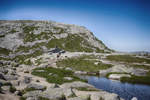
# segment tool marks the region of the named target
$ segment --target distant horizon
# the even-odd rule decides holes
[[[150,42],[149,44],[150,38],[150,1],[148,0],[60,0],[45,0],[43,3],[43,0],[30,0],[30,3],[26,0],[1,0],[0,3],[0,20],[32,20],[53,21],[68,24],[73,24],[86,27],[89,30],[100,40],[109,48],[117,51],[124,52],[145,51],[150,52]]]

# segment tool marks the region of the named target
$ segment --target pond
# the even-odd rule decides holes
[[[139,100],[150,100],[150,86],[146,85],[136,84],[122,83],[119,81],[110,80],[106,78],[102,77],[90,76],[87,77],[86,75],[87,80],[88,78],[88,83],[94,86],[99,89],[109,92],[118,94],[118,95],[126,100],[131,100],[132,97],[137,97],[138,99]]]

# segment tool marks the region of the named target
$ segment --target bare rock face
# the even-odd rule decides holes
[[[43,39],[45,43],[48,42],[53,39],[63,39],[69,37],[67,36],[75,37],[83,43],[81,43],[79,44],[83,47],[89,48],[94,51],[98,50],[110,51],[104,44],[93,35],[91,31],[82,26],[79,26],[68,24],[59,23],[51,21],[29,21],[25,20],[19,21],[21,20],[15,21],[2,21],[1,19],[0,24],[0,46],[1,48],[5,48],[10,50],[14,50],[18,48],[20,46],[30,46],[30,44],[36,43],[39,41],[44,42],[42,41]],[[82,50],[78,50],[76,51],[80,51]],[[66,48],[68,47],[63,47]],[[84,51],[83,49],[82,51]]]

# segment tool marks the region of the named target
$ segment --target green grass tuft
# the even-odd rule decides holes
[[[150,59],[142,58],[137,57],[129,55],[111,55],[106,57],[108,58],[106,59],[113,61],[117,61],[129,63],[144,63],[145,62],[150,64]]]
[[[90,56],[82,55],[84,56],[78,57],[70,58],[62,60],[57,62],[57,66],[60,67],[70,67],[75,70],[82,71],[92,72],[96,72],[102,69],[107,69],[113,66],[110,64],[105,64],[100,61],[94,60],[97,59],[96,57],[92,55]],[[98,62],[98,64],[97,65],[93,63]]]
[[[32,74],[38,76],[46,78],[47,81],[51,83],[55,83],[60,84],[67,82],[78,81],[85,81],[83,80],[82,80],[79,78],[75,76],[74,76],[72,71],[68,71],[63,69],[52,68],[51,67],[47,68],[37,68],[33,70]],[[71,77],[74,79],[72,80],[65,80],[64,77]],[[44,70],[44,72],[37,72],[37,70]],[[52,75],[49,75],[49,73],[52,73]]]

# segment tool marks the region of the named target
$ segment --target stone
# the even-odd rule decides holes
[[[37,97],[41,96],[42,92],[43,91],[37,90],[35,91],[31,91],[24,94],[23,97],[29,98],[30,97]]]
[[[38,97],[29,97],[25,100],[39,100]]]
[[[66,99],[68,100],[85,100],[85,99],[78,97],[75,97],[71,98]]]
[[[84,74],[82,75],[87,74],[87,72],[81,71],[75,71],[75,74]]]
[[[30,83],[32,78],[27,76],[25,76],[24,79],[24,83],[28,84],[29,83]]]
[[[47,87],[37,84],[35,84],[31,83],[33,84],[29,84],[28,83],[27,88],[33,88],[37,90],[45,90],[46,88]]]
[[[11,86],[3,86],[1,87],[3,91],[9,91],[10,87]]]
[[[73,94],[73,92],[72,91],[68,89],[58,88],[48,88],[47,90],[42,93],[42,97],[49,98],[47,99],[54,100],[63,100],[61,99],[66,100],[65,97],[72,96]]]
[[[17,76],[11,75],[6,75],[3,77],[7,80],[17,80],[19,78]]]
[[[98,62],[94,62],[95,65],[98,65],[100,63]]]
[[[66,67],[65,70],[73,71],[72,70],[72,68],[68,67]]]
[[[59,86],[62,88],[66,88],[64,89],[71,88],[78,88],[85,87],[94,88],[94,86],[90,85],[90,84],[78,81],[74,81],[76,82],[69,83],[65,83]]]
[[[139,100],[135,97],[134,97],[130,100]]]
[[[44,70],[36,70],[36,72],[44,72]]]
[[[107,77],[111,79],[112,79],[116,80],[114,79],[118,80],[122,77],[131,77],[131,75],[127,74],[111,74]]]
[[[14,86],[19,86],[20,85],[20,81],[16,80],[15,81],[11,81],[11,84]]]
[[[0,67],[0,72],[4,73],[4,74],[8,73],[8,70],[6,68]]]
[[[0,84],[4,85],[5,84],[10,83],[5,80],[0,79]]]
[[[5,79],[4,75],[0,72],[0,79],[6,80]]]
[[[48,75],[50,76],[54,73],[50,73]]]
[[[54,83],[55,84],[51,84],[50,83],[49,88],[59,88],[59,85]]]
[[[69,80],[70,81],[74,79],[71,77],[64,77],[65,80]]]

